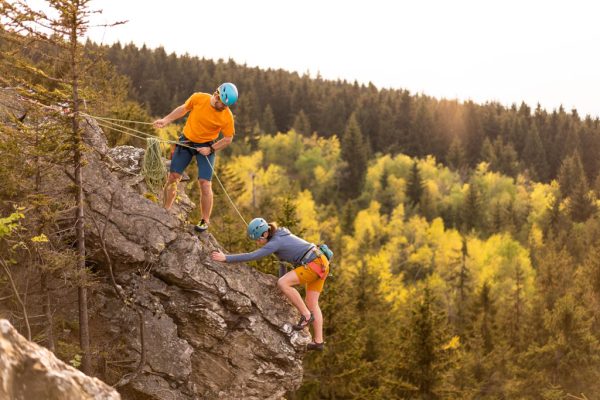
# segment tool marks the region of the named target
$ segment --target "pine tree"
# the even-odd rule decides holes
[[[411,206],[415,207],[420,204],[421,198],[423,194],[425,189],[425,185],[424,181],[421,176],[417,161],[415,160],[413,163],[410,174],[407,181],[406,188],[406,196]]]
[[[270,104],[267,104],[263,113],[260,123],[261,128],[265,133],[270,134],[274,134],[277,132],[277,128],[273,111]]]
[[[447,161],[449,166],[453,169],[459,171],[466,169],[467,165],[467,161],[465,151],[460,140],[456,137],[452,139],[451,144],[445,157]]]
[[[250,140],[252,130],[257,122],[257,111],[256,109],[258,100],[254,91],[250,90],[251,91],[244,92],[236,104],[235,113],[235,119],[236,141],[240,140]],[[240,86],[239,91],[243,90]]]
[[[541,140],[538,130],[533,124],[527,132],[522,158],[528,164],[532,171],[531,178],[535,180],[547,181],[549,177],[549,167],[546,160],[546,153]]]
[[[504,378],[503,361],[502,347],[497,344],[497,328],[495,322],[496,311],[493,297],[492,297],[490,284],[486,280],[481,287],[474,303],[472,328],[469,332],[469,336],[465,341],[465,347],[469,350],[465,357],[464,368],[456,371],[458,375],[455,379],[462,384],[462,388],[465,393],[465,398],[475,399],[484,398],[503,398],[502,383]]]
[[[455,292],[455,297],[454,302],[456,310],[456,314],[454,319],[454,323],[457,333],[460,337],[464,337],[467,327],[469,304],[469,300],[471,292],[471,274],[467,264],[468,252],[467,239],[463,235],[462,242],[462,246],[459,260],[457,260],[458,267],[455,272],[453,279],[452,286]]]
[[[579,154],[576,152],[564,160],[560,168],[558,175],[558,181],[563,198],[570,197],[576,188],[582,184],[588,185],[583,168]]]
[[[397,356],[398,362],[394,372],[396,377],[401,379],[395,389],[394,394],[400,398],[419,399],[429,399],[460,398],[449,377],[450,370],[455,367],[456,357],[454,351],[458,343],[456,339],[452,340],[446,331],[445,324],[445,314],[435,305],[435,299],[430,288],[426,286],[421,297],[415,301],[411,309],[408,324],[403,330],[401,343],[399,345],[400,352]]]
[[[481,148],[484,138],[484,134],[477,106],[473,102],[469,101],[465,103],[465,145],[466,155],[469,165],[474,166],[480,160]]]
[[[597,211],[596,200],[594,197],[593,192],[590,191],[586,182],[583,180],[574,187],[570,197],[569,208],[570,216],[574,222],[584,222],[593,215]]]
[[[324,335],[326,346],[326,351],[319,354],[312,354],[305,358],[303,386],[291,398],[312,400],[331,399],[357,399],[365,398],[362,377],[372,373],[372,364],[366,363],[362,357],[365,346],[364,327],[360,322],[357,312],[357,299],[353,292],[356,287],[356,279],[343,264],[334,278],[326,281],[321,304],[324,320]],[[335,263],[344,262],[339,260]]]
[[[379,179],[379,189],[376,193],[376,199],[381,205],[381,211],[383,214],[390,215],[396,206],[396,193],[388,184],[389,172],[385,168]]]
[[[467,233],[474,229],[481,227],[482,221],[482,214],[480,194],[476,184],[472,181],[468,187],[466,196],[462,208],[462,215],[461,215],[463,231]]]
[[[597,156],[600,152],[600,137],[598,128],[594,126],[595,122],[588,116],[585,120],[583,125],[579,131],[579,135],[581,143],[581,149],[580,154],[588,182],[592,182],[599,176],[600,168],[600,161]]]
[[[293,129],[298,133],[306,137],[310,136],[312,132],[311,125],[308,117],[305,112],[301,109],[294,119]]]
[[[340,190],[341,194],[347,199],[352,199],[357,197],[362,191],[364,185],[369,154],[369,149],[362,135],[361,130],[355,115],[353,114],[348,121],[347,126],[341,141],[341,156],[348,166],[344,174],[341,179]]]
[[[409,136],[412,129],[413,109],[414,105],[413,104],[414,100],[409,91],[406,90],[401,93],[399,102],[395,116],[394,125],[398,135],[399,136],[397,140],[401,151],[406,151],[410,145],[410,138]]]
[[[46,5],[58,15],[54,17],[33,9],[24,3],[14,3],[3,0],[0,3],[1,14],[6,18],[2,21],[2,33],[17,33],[12,38],[17,41],[32,42],[36,44],[42,59],[52,60],[47,64],[33,65],[26,52],[29,46],[22,46],[19,53],[10,53],[18,68],[9,76],[19,83],[18,88],[22,96],[51,109],[57,103],[67,103],[69,112],[64,128],[68,127],[68,140],[73,172],[75,215],[75,240],[77,251],[77,266],[80,271],[86,271],[86,253],[84,219],[84,201],[82,175],[82,168],[85,163],[80,124],[82,102],[87,79],[92,75],[88,71],[92,64],[86,55],[84,46],[80,41],[86,34],[91,13],[88,0],[49,0]],[[80,345],[83,354],[82,369],[87,374],[91,373],[91,361],[89,335],[87,295],[87,283],[80,283],[78,288]],[[30,81],[22,80],[24,74],[29,74]]]
[[[227,194],[223,191],[222,185],[215,185],[214,190],[215,202],[211,222],[215,227],[213,234],[219,243],[230,252],[235,253],[242,252],[250,248],[244,232],[245,226],[237,212],[233,207],[235,205],[242,215],[247,215],[249,211],[240,207],[238,199],[244,194],[245,188],[245,184],[234,172],[229,163],[224,163],[219,166],[219,179],[225,187]],[[230,198],[234,205],[230,203]]]
[[[550,239],[544,246],[537,250],[536,257],[537,270],[536,281],[539,292],[540,299],[542,300],[544,310],[549,310],[553,308],[557,300],[565,295],[570,291],[573,284],[574,274],[574,266],[575,262],[570,256],[564,247],[561,247],[560,243]]]
[[[591,320],[590,315],[580,303],[570,294],[558,299],[552,310],[547,311],[544,316],[544,325],[549,334],[548,338],[541,344],[532,346],[525,354],[523,367],[519,374],[520,382],[520,392],[517,396],[523,398],[548,393],[562,394],[562,399],[568,393],[574,393],[585,396],[591,396],[596,393],[600,392],[600,343],[591,330]]]
[[[520,169],[518,159],[518,155],[511,143],[504,143],[501,137],[498,137],[494,142],[494,147],[496,152],[497,158],[497,171],[513,177],[516,177]]]
[[[478,325],[479,329],[478,333],[481,337],[483,342],[483,348],[484,354],[488,354],[494,349],[494,327],[495,311],[493,301],[490,294],[490,284],[486,281],[482,286],[479,295],[479,300],[477,304],[479,311],[479,321]]]
[[[380,284],[378,276],[373,271],[362,259],[355,280],[356,294],[356,313],[360,328],[359,333],[363,338],[364,345],[360,358],[361,364],[366,366],[369,372],[364,374],[360,377],[362,393],[361,398],[367,398],[380,390],[384,382],[381,378],[384,376],[384,370],[389,348],[386,332],[390,329],[389,307],[384,300],[379,288]],[[369,243],[364,243],[361,247],[365,249],[371,247]]]
[[[406,151],[409,155],[418,157],[423,156],[426,154],[425,148],[429,143],[433,135],[433,118],[425,100],[422,100],[417,109],[413,120],[411,124],[411,129],[409,135],[409,140]]]
[[[573,155],[565,159],[560,169],[558,179],[562,195],[569,198],[569,212],[573,221],[578,222],[582,222],[588,219],[596,211],[595,200],[592,192],[590,192],[587,180],[579,155],[576,151]]]
[[[291,193],[283,198],[281,209],[278,215],[277,222],[279,226],[286,227],[292,231],[298,236],[302,236],[306,232],[302,229],[300,229],[299,225],[300,219],[297,217],[296,212],[297,209],[293,202],[293,198]]]

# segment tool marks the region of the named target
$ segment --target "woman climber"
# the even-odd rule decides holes
[[[313,341],[307,345],[307,350],[322,351],[324,346],[323,333],[323,319],[318,300],[329,271],[329,260],[319,247],[304,240],[294,235],[286,228],[278,228],[276,223],[268,223],[262,218],[254,218],[248,226],[247,232],[250,239],[255,240],[261,248],[249,253],[226,255],[220,251],[213,251],[212,259],[226,263],[245,262],[259,259],[274,253],[279,259],[299,266],[293,270],[280,277],[277,284],[279,288],[298,310],[301,315],[299,322],[293,326],[293,330],[301,330],[312,323],[314,334]],[[301,295],[293,286],[305,283],[306,289],[306,304],[302,299]]]

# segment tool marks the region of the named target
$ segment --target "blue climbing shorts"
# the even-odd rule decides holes
[[[171,158],[170,172],[174,172],[181,175],[190,163],[193,157],[196,157],[198,172],[198,179],[202,179],[210,181],[212,179],[214,163],[215,163],[215,153],[205,156],[199,153],[195,148],[208,147],[215,142],[197,143],[189,141],[184,135],[181,135],[178,142],[190,147],[185,147],[178,144],[176,145]]]

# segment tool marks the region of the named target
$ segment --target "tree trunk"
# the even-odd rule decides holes
[[[78,82],[79,76],[77,57],[77,33],[78,23],[76,10],[71,15],[73,19],[71,24],[70,45],[72,81],[72,130],[74,142],[74,172],[76,196],[76,230],[78,262],[78,268],[82,270],[86,268],[85,262],[86,258],[84,221],[84,210],[82,168],[83,157],[82,152],[82,141],[78,118],[79,114]],[[78,289],[79,312],[80,345],[82,352],[82,371],[89,376],[91,372],[89,329],[87,297],[87,289],[84,282],[81,282]]]
[[[47,321],[46,329],[46,346],[50,351],[55,352],[55,345],[53,333],[53,322],[51,306],[51,296],[48,287],[47,276],[47,272],[41,272],[41,278],[40,283],[42,296],[44,297],[43,311]]]

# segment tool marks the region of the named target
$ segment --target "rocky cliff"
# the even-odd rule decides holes
[[[183,220],[193,205],[184,195],[174,210],[169,212],[143,195],[147,190],[139,171],[143,150],[131,147],[109,148],[104,135],[94,119],[88,117],[83,120],[86,164],[83,171],[86,206],[86,240],[90,261],[103,282],[91,295],[91,310],[92,344],[97,350],[94,360],[98,376],[113,384],[107,367],[122,359],[129,374],[120,377],[122,399],[281,399],[285,392],[298,388],[302,379],[302,360],[305,344],[310,340],[306,333],[291,333],[289,322],[297,319],[297,313],[278,291],[275,277],[263,274],[245,265],[223,264],[210,260],[210,252],[220,246],[208,232],[197,236]],[[69,179],[56,179],[53,185],[69,185]],[[139,373],[133,373],[141,358],[145,359]],[[110,284],[111,268],[116,286]],[[140,345],[143,330],[144,346]],[[143,326],[138,323],[142,316]]]

